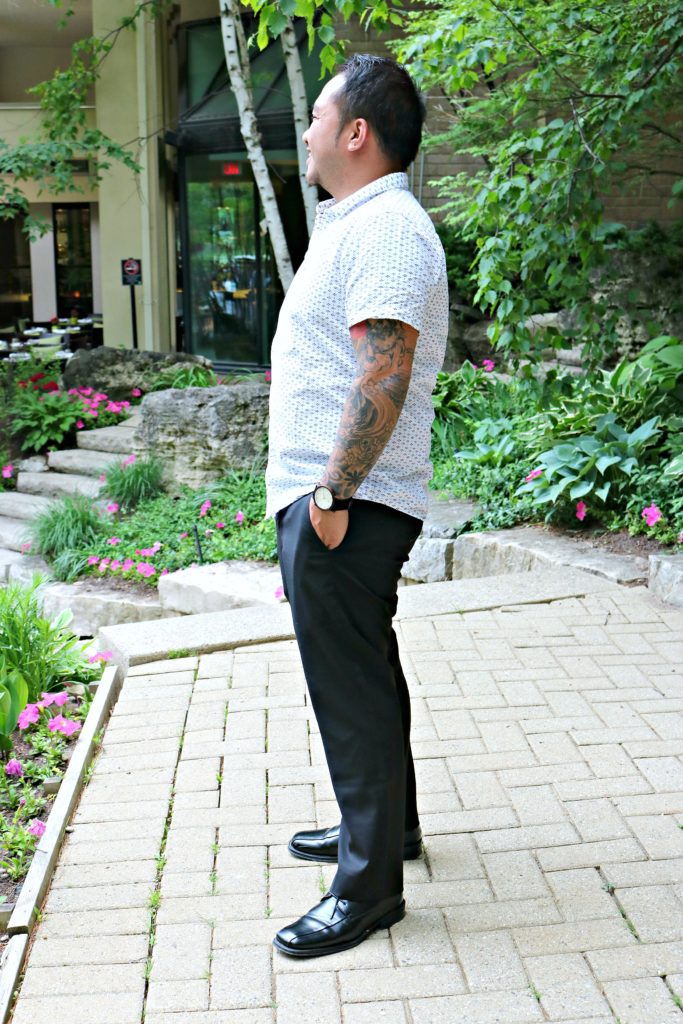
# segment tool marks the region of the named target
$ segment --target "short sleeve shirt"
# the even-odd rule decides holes
[[[378,502],[423,519],[427,508],[426,488],[432,471],[429,459],[433,413],[431,396],[437,372],[443,364],[448,328],[448,292],[444,251],[428,215],[409,190],[407,174],[397,172],[378,179],[339,202],[329,200],[319,204],[308,252],[284,299],[273,344],[266,515],[271,516],[311,490],[322,476],[335,443],[344,405],[359,370],[349,328],[367,319],[401,320],[419,331],[409,388],[396,427],[376,464],[356,492],[356,497]]]

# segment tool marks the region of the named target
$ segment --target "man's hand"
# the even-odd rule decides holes
[[[348,510],[330,511],[323,511],[316,506],[311,496],[309,503],[309,515],[312,526],[322,543],[331,550],[339,546],[342,542],[348,529],[349,517]]]

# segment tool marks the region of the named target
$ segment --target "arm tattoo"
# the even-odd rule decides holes
[[[345,404],[334,447],[322,478],[341,499],[352,496],[374,466],[389,440],[398,420],[408,389],[418,331],[400,321],[371,319],[354,326],[350,332],[358,363],[358,370]]]

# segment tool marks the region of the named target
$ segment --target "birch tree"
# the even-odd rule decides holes
[[[292,19],[288,17],[280,38],[291,93],[296,140],[299,177],[304,205],[309,238],[313,230],[318,199],[317,189],[307,181],[306,174],[307,151],[302,136],[308,127],[309,119],[309,110],[302,64]]]
[[[251,83],[250,64],[238,0],[221,0],[220,14],[222,35],[228,76],[238,107],[241,133],[259,193],[276,264],[283,289],[287,290],[293,278],[293,269],[282,222],[273,185],[270,176],[255,115]]]

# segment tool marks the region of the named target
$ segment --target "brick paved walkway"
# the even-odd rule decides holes
[[[34,940],[13,1023],[90,1024],[478,1024],[683,1024],[683,614],[655,604],[642,593],[615,589],[613,594],[402,621],[399,631],[414,699],[414,742],[426,851],[423,861],[406,864],[408,917],[343,955],[297,962],[272,951],[273,931],[315,904],[334,870],[292,860],[285,847],[293,828],[334,823],[337,811],[309,709],[295,644],[287,642],[138,667],[128,676],[65,847]]]

